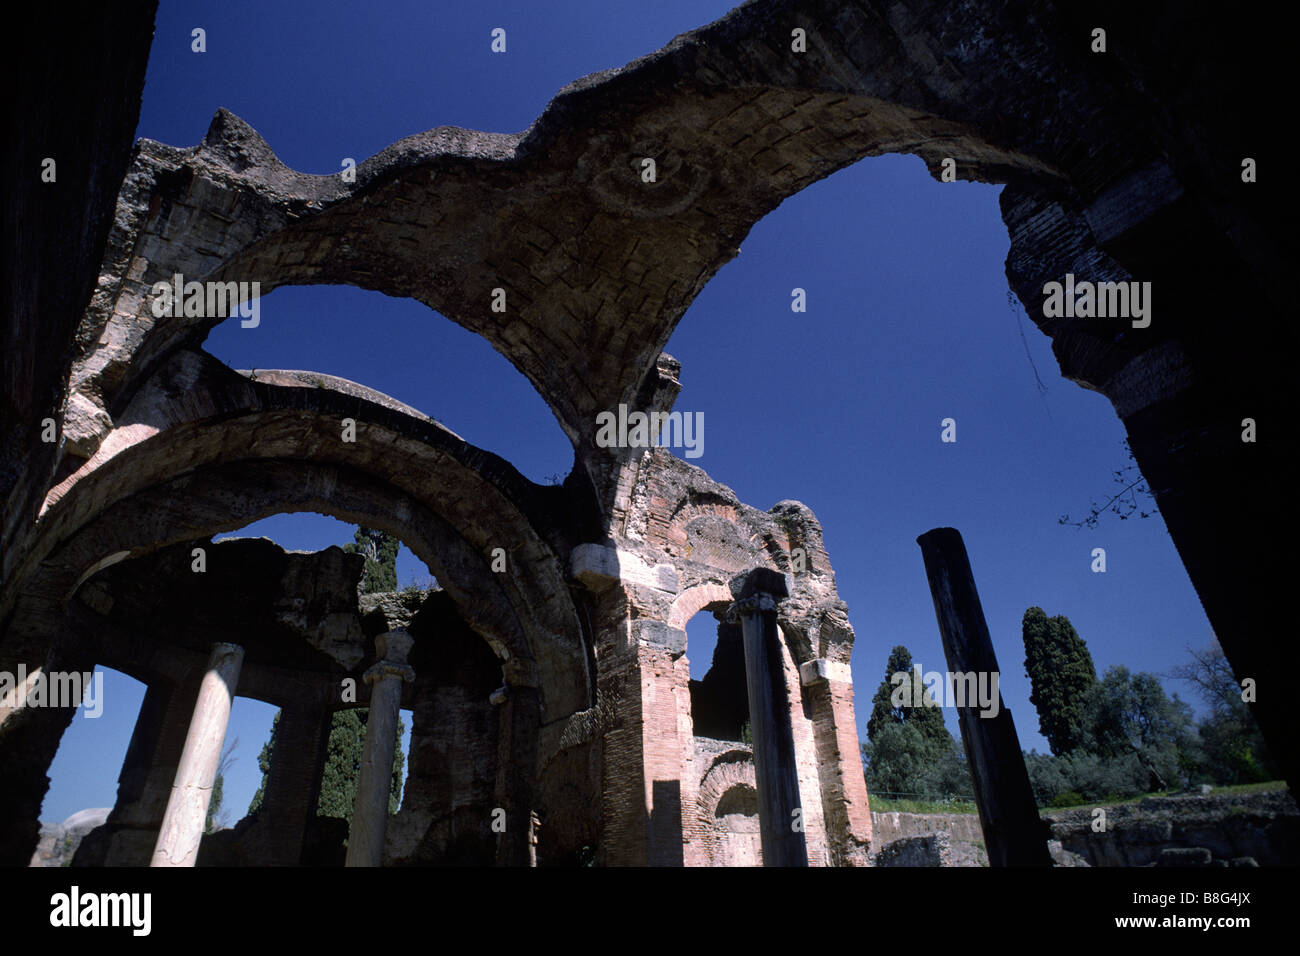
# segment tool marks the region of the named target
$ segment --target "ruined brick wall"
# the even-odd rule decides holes
[[[591,581],[605,580],[620,596],[630,641],[624,659],[639,679],[640,699],[625,715],[639,724],[644,802],[628,809],[632,796],[621,786],[607,794],[606,816],[642,814],[647,825],[647,861],[705,865],[717,860],[728,838],[714,814],[721,795],[708,781],[716,756],[693,728],[689,654],[684,626],[699,610],[731,604],[733,580],[757,566],[787,573],[794,588],[781,613],[782,668],[794,741],[804,831],[811,865],[864,863],[870,831],[846,666],[835,674],[841,680],[839,712],[814,703],[824,693],[815,683],[808,699],[800,667],[819,658],[847,662],[853,639],[815,517],[797,502],[783,502],[767,513],[739,502],[733,492],[686,462],[661,450],[652,450],[629,462],[631,494],[612,548],[575,554],[577,571]],[[857,776],[856,803],[846,809],[842,782]],[[643,862],[634,852],[614,862]],[[802,549],[793,561],[792,548]]]
[[[421,769],[417,782],[427,819],[403,818],[396,856],[443,853],[496,800],[513,821],[494,851],[499,862],[522,860],[532,813],[544,812],[538,858],[640,864],[744,857],[699,808],[722,800],[692,725],[686,622],[700,609],[729,602],[735,577],[758,567],[786,574],[791,595],[779,607],[784,673],[813,862],[863,863],[872,836],[847,667],[854,639],[815,516],[795,500],[759,511],[691,465],[660,451],[599,446],[594,418],[608,409],[671,410],[681,367],[661,351],[687,307],[761,217],[794,192],[867,155],[914,152],[936,173],[951,158],[961,179],[1002,183],[1010,285],[1053,344],[1063,375],[1111,400],[1236,675],[1258,680],[1257,720],[1294,784],[1300,764],[1281,677],[1300,670],[1297,643],[1258,637],[1288,633],[1286,570],[1258,540],[1294,536],[1295,463],[1284,440],[1239,441],[1242,417],[1285,423],[1291,407],[1286,214],[1277,176],[1245,183],[1240,166],[1276,121],[1266,92],[1286,58],[1242,25],[1196,2],[1097,5],[757,0],[625,67],[567,87],[524,135],[432,129],[361,163],[355,184],[288,170],[253,128],[223,109],[197,146],[128,145],[153,6],[142,2],[59,26],[31,90],[21,88],[16,161],[33,170],[47,141],[74,155],[42,216],[26,171],[5,214],[7,275],[0,433],[0,669],[81,661],[104,648],[67,623],[111,616],[99,585],[141,583],[149,556],[283,509],[316,510],[398,533],[435,572],[463,623],[499,665],[505,704],[470,679],[410,700],[472,733],[462,778],[444,787]],[[537,487],[505,462],[370,387],[300,372],[234,373],[197,348],[219,317],[154,318],[149,286],[178,272],[196,280],[350,284],[417,299],[487,339],[537,387],[575,447],[576,467],[561,487]],[[45,775],[67,715],[0,713],[0,754],[10,785],[0,796],[0,848],[16,862],[30,858]],[[1154,283],[1162,315],[1147,329],[1107,330],[1043,314],[1040,290],[1064,273]],[[244,693],[309,700],[341,664],[302,632],[286,646],[253,648]],[[629,149],[654,142],[663,176],[652,192],[627,173]],[[194,635],[159,653],[182,685],[201,658]],[[1085,40],[1097,18],[1110,24],[1113,56],[1094,56]],[[119,655],[137,661],[128,600],[118,611]],[[518,575],[495,575],[489,555],[505,540]],[[792,23],[808,25],[809,49],[793,56],[785,43]],[[36,439],[43,416],[53,417],[62,440],[52,448]],[[345,415],[356,420],[358,442],[343,450],[337,432]],[[85,72],[60,73],[58,57],[85,52]],[[514,303],[504,316],[484,308],[498,286]],[[433,739],[421,743],[421,762],[451,759]],[[160,763],[166,767],[157,733],[142,734]],[[78,149],[88,114],[97,137]]]

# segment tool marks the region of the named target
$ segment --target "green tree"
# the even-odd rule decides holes
[[[278,709],[273,718],[271,734],[258,756],[258,764],[262,774],[261,782],[253,797],[248,810],[249,815],[255,814],[261,808],[269,775],[278,729],[281,713]]]
[[[1199,723],[1198,731],[1203,755],[1202,774],[1212,782],[1222,785],[1257,782],[1276,778],[1278,772],[1248,705],[1242,700],[1241,689],[1219,645],[1215,642],[1197,650],[1187,649],[1193,661],[1174,669],[1173,676],[1192,683],[1209,710],[1208,716]]]
[[[215,779],[205,822],[204,834],[212,834],[215,830],[215,818],[220,809],[223,799],[223,788],[224,780],[223,775],[218,774]]]
[[[344,818],[350,823],[364,746],[368,709],[356,708],[335,713],[327,748],[327,756],[322,778],[317,815]],[[403,755],[399,744],[405,729],[403,721],[399,718],[396,730],[397,745],[395,749],[392,779],[390,789],[389,812],[396,813],[401,803]]]
[[[973,786],[962,747],[945,729],[943,738],[928,736],[915,722],[907,723],[887,723],[862,748],[868,789],[872,792],[938,798],[973,799]]]
[[[1064,771],[1062,760],[1049,754],[1039,754],[1035,749],[1023,753],[1026,769],[1037,804],[1041,807],[1053,805],[1058,799],[1071,791],[1072,786]]]
[[[1134,752],[1106,758],[1081,750],[1077,750],[1059,757],[1031,752],[1024,755],[1027,770],[1037,803],[1041,806],[1071,806],[1082,802],[1127,797],[1147,792],[1152,788],[1150,775]]]
[[[1134,758],[1147,776],[1146,791],[1173,789],[1186,776],[1198,757],[1197,742],[1192,733],[1192,716],[1189,706],[1176,696],[1169,698],[1154,675],[1146,673],[1131,673],[1125,666],[1108,668],[1102,679],[1086,692],[1083,704],[1083,723],[1087,752],[1104,761]]]
[[[1039,715],[1041,733],[1047,740],[1053,755],[1064,755],[1083,745],[1083,703],[1085,695],[1097,682],[1095,666],[1085,643],[1065,616],[1059,615],[1049,619],[1040,607],[1029,607],[1023,616],[1022,631],[1026,655],[1024,667],[1033,687],[1029,698]]]
[[[333,713],[327,749],[326,765],[323,769],[317,811],[317,815],[344,818],[350,822],[360,770],[368,709],[358,708]],[[257,759],[264,777],[249,806],[249,814],[257,812],[262,805],[275,747],[280,714],[278,710],[273,721],[271,735]],[[389,813],[396,813],[401,803],[404,756],[401,747],[401,739],[405,731],[404,721],[399,717],[396,728],[393,773],[390,789]]]
[[[906,647],[900,645],[893,648],[888,660],[885,675],[874,696],[872,712],[867,723],[868,738],[874,739],[887,724],[912,723],[926,739],[946,744],[952,739],[944,724],[941,708],[924,684],[919,669],[914,666],[911,654]],[[901,683],[895,678],[899,673],[908,675],[906,683]]]
[[[891,652],[884,677],[873,698],[873,709],[867,725],[869,741],[861,747],[869,790],[886,793],[968,797],[974,793],[962,748],[945,727],[941,708],[924,683],[922,674],[905,646],[895,646]]]
[[[354,535],[354,543],[343,546],[346,552],[365,555],[365,563],[360,588],[361,593],[391,592],[397,590],[396,559],[400,543],[396,537],[383,531],[358,526]]]
[[[926,738],[915,724],[889,722],[882,725],[863,747],[868,791],[896,795],[922,795],[930,793],[924,784],[928,769],[935,757],[933,742]]]

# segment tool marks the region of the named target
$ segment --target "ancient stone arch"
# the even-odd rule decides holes
[[[700,784],[695,827],[700,834],[699,865],[735,865],[742,862],[761,866],[761,845],[757,840],[757,821],[756,784],[752,760],[745,751],[732,751],[720,755],[708,770]],[[729,828],[720,828],[717,821],[731,816],[748,817],[751,825],[737,832]]]
[[[818,789],[826,860],[865,863],[870,831],[847,664],[854,639],[815,517],[796,501],[757,511],[694,466],[659,449],[599,447],[595,417],[617,406],[668,413],[678,392],[680,366],[661,351],[688,306],[756,222],[788,196],[854,161],[892,151],[918,154],[937,177],[951,159],[960,178],[1007,184],[1000,201],[1011,239],[1006,275],[1029,314],[1051,339],[1064,375],[1112,401],[1236,675],[1258,680],[1256,715],[1295,783],[1297,754],[1280,679],[1299,665],[1295,643],[1260,636],[1286,633],[1281,567],[1256,545],[1263,528],[1290,533],[1295,470],[1280,441],[1241,442],[1243,417],[1280,429],[1290,405],[1288,300],[1279,239],[1289,230],[1264,184],[1242,185],[1242,154],[1268,125],[1265,104],[1231,59],[1243,47],[1231,24],[1215,24],[1216,47],[1181,47],[1204,26],[1175,4],[1091,7],[755,0],[630,65],[568,85],[519,136],[440,128],[402,140],[358,166],[355,184],[288,170],[248,124],[220,110],[201,144],[187,150],[144,141],[131,150],[153,6],[140,0],[60,26],[61,49],[93,48],[85,74],[61,73],[23,105],[11,155],[28,171],[53,147],[77,157],[57,193],[6,167],[19,216],[6,213],[6,287],[0,535],[0,668],[82,662],[94,651],[68,619],[111,578],[126,588],[151,555],[230,525],[222,509],[317,508],[400,531],[445,571],[462,624],[507,662],[507,694],[463,699],[475,721],[500,705],[495,790],[513,821],[500,841],[470,800],[455,827],[480,827],[466,852],[523,862],[540,815],[540,855],[613,864],[683,863],[701,749],[690,728],[681,621],[691,603],[754,569],[787,575],[779,611],[788,687],[800,690],[814,762],[800,778]],[[426,417],[364,387],[303,371],[238,375],[198,351],[216,316],[157,316],[154,285],[178,274],[193,282],[344,283],[416,299],[490,341],[537,389],[574,445],[577,466],[561,488],[542,488]],[[67,714],[0,709],[0,757],[13,784],[0,799],[0,843],[8,863],[26,860],[48,765]],[[1160,315],[1145,329],[1043,317],[1041,289],[1066,274],[1154,283]],[[167,695],[148,705],[153,733],[184,721],[196,662],[182,659]],[[434,860],[451,846],[450,824],[435,841],[387,847],[388,861]],[[1114,57],[1097,59],[1083,37],[1102,14],[1124,40]],[[481,566],[493,547],[509,552],[514,572],[499,581]],[[644,190],[632,164],[653,152],[659,180]],[[808,29],[807,52],[789,51],[791,24]],[[79,128],[83,115],[104,133],[87,146]],[[356,442],[340,440],[343,418],[356,422]],[[463,483],[467,493],[439,492],[440,478]]]

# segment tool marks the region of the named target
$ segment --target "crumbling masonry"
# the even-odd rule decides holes
[[[1255,546],[1262,529],[1293,525],[1294,467],[1277,440],[1288,404],[1282,224],[1261,183],[1243,184],[1242,160],[1261,149],[1253,124],[1264,110],[1233,61],[1234,27],[1202,19],[1193,4],[1097,5],[758,0],[622,69],[578,80],[558,94],[535,124],[519,136],[440,128],[394,144],[356,168],[356,178],[305,176],[283,166],[257,132],[219,111],[200,146],[130,145],[153,22],[150,2],[115,4],[70,24],[38,18],[26,34],[46,60],[15,92],[21,110],[6,168],[0,671],[85,669],[96,663],[148,685],[110,820],[84,841],[77,863],[149,863],[181,778],[202,783],[202,736],[191,728],[203,675],[220,664],[236,692],[283,708],[275,757],[262,811],[204,843],[198,861],[245,864],[341,864],[343,832],[314,813],[330,713],[369,704],[373,687],[415,713],[407,797],[368,852],[387,865],[431,863],[715,865],[771,859],[812,865],[864,865],[871,839],[848,664],[854,640],[815,515],[795,500],[762,511],[663,449],[598,447],[596,416],[624,404],[637,411],[669,411],[680,389],[678,363],[661,352],[695,295],[731,256],[750,227],[792,193],[861,158],[889,152],[918,154],[938,177],[946,158],[960,178],[1007,184],[1000,202],[1011,237],[1007,273],[1016,294],[1052,341],[1065,376],[1110,398],[1237,676],[1254,676],[1266,734],[1296,783],[1295,747],[1280,681],[1269,676],[1300,672],[1281,620],[1279,568]],[[216,317],[157,317],[150,286],[177,273],[192,281],[347,284],[413,298],[484,337],[504,354],[543,396],[575,448],[575,467],[561,486],[539,486],[433,419],[362,385],[304,371],[233,371],[201,350]],[[393,595],[357,601],[360,558],[329,550],[289,555],[265,541],[211,542],[212,536],[280,511],[317,511],[398,535],[431,568],[442,588],[414,600]],[[0,861],[24,864],[35,844],[47,770],[72,711],[49,707],[0,710]],[[1160,312],[1147,330],[1041,316],[1041,287],[1069,273],[1092,280],[1152,281]],[[760,787],[753,747],[740,741],[739,723],[760,718],[744,668],[755,652],[765,660],[765,716],[753,745],[791,756]],[[714,669],[703,683],[690,681],[684,624],[702,609],[719,619]],[[773,806],[800,810],[802,828],[793,845],[768,816]],[[42,156],[61,156],[57,188],[36,178]],[[1253,417],[1274,441],[1240,442],[1241,419]],[[1089,51],[1094,26],[1110,26],[1112,54]],[[207,571],[191,571],[193,549],[204,549]],[[346,678],[358,684],[355,704],[339,694]],[[792,51],[792,29],[804,30],[806,51]],[[655,182],[639,173],[645,157],[655,158]]]

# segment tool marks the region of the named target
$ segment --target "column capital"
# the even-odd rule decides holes
[[[739,603],[758,594],[765,594],[777,602],[790,596],[791,582],[786,574],[769,568],[757,567],[737,575],[729,581],[729,588],[734,599]]]
[[[368,685],[387,678],[399,678],[407,682],[415,680],[415,672],[407,662],[407,657],[415,641],[403,627],[378,635],[375,640],[378,659],[363,675],[363,679]]]
[[[733,578],[729,584],[735,602],[727,609],[726,619],[730,623],[735,623],[738,617],[765,611],[775,611],[779,601],[789,596],[786,576],[780,572],[766,568],[755,568]]]
[[[777,607],[776,599],[770,594],[763,592],[758,592],[731,604],[727,609],[726,618],[728,623],[735,623],[739,617],[766,611],[776,611]]]
[[[363,675],[363,679],[368,685],[387,678],[399,678],[407,682],[414,681],[415,677],[414,669],[410,665],[400,664],[385,660],[381,660],[367,670]]]

